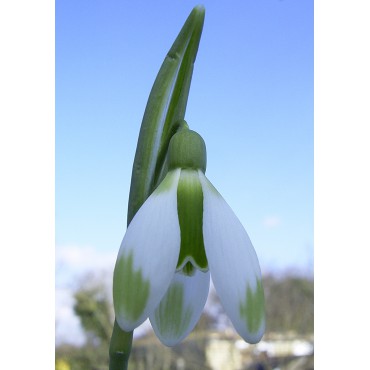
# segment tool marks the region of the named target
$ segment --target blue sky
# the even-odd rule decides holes
[[[200,133],[206,142],[208,155],[207,176],[229,203],[246,228],[259,256],[263,272],[293,268],[303,270],[312,269],[313,255],[313,1],[269,0],[219,2],[204,1],[206,16],[185,117],[190,127]],[[127,204],[132,164],[142,117],[150,90],[163,59],[195,3],[188,1],[66,1],[56,1],[56,108],[56,245],[60,250],[68,246],[93,248],[101,253],[116,253],[125,231]]]

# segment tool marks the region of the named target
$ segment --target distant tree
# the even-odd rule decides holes
[[[265,277],[263,282],[265,295],[267,323],[267,331],[280,332],[294,331],[300,334],[309,334],[313,333],[314,319],[314,283],[312,279],[296,276],[284,276],[281,278],[277,278],[271,275]]]
[[[80,288],[74,294],[75,303],[73,308],[75,313],[79,318],[82,326],[87,334],[88,339],[96,343],[97,339],[102,345],[109,345],[112,329],[114,319],[111,300],[107,293],[106,285],[89,275],[84,280]]]
[[[82,327],[86,335],[87,342],[82,346],[78,347],[69,345],[62,345],[57,347],[56,352],[56,360],[64,360],[64,364],[68,364],[71,370],[107,370],[109,358],[108,352],[114,317],[112,303],[111,299],[106,286],[101,276],[90,274],[80,281],[79,285],[74,294],[75,302],[73,308],[75,313],[79,319]]]

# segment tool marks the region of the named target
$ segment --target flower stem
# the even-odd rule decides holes
[[[128,362],[131,350],[132,344],[133,331],[129,332],[126,332],[121,329],[115,319],[113,330],[109,351],[110,362],[109,363],[109,370],[127,370],[128,366]]]

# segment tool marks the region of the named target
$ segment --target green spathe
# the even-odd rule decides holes
[[[169,169],[177,168],[201,170],[204,174],[206,170],[206,148],[205,143],[201,136],[194,131],[185,128],[176,133],[172,138],[170,142],[168,154],[168,165]]]
[[[133,166],[130,191],[127,221],[131,221],[137,211],[164,177],[163,168],[165,164],[167,150],[171,138],[178,129],[181,121],[184,119],[194,65],[202,32],[205,14],[204,6],[196,6],[192,11],[165,58],[154,83],[146,106],[141,127]]]
[[[256,284],[256,288],[254,292],[248,284],[246,291],[245,303],[240,303],[240,315],[246,322],[248,330],[252,333],[256,333],[259,329],[263,321],[264,317],[264,294],[261,280],[257,279]]]
[[[131,251],[128,256],[122,255],[118,258],[116,266],[115,265],[114,276],[113,293],[115,310],[117,314],[124,313],[124,316],[131,321],[135,321],[140,317],[144,310],[149,296],[150,288],[150,282],[146,279],[143,278],[141,269],[134,270],[133,263],[133,254]]]
[[[184,268],[183,271],[186,275],[191,275],[193,272],[192,266],[204,271],[208,271],[208,264],[204,247],[203,232],[203,193],[201,184],[198,176],[198,172],[193,170],[185,169],[181,171],[177,192],[177,206],[179,221],[181,236],[181,242],[180,251],[177,268]]]

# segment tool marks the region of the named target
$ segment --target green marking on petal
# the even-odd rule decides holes
[[[192,315],[192,310],[189,306],[185,311],[183,294],[184,292],[184,288],[182,284],[178,283],[172,283],[166,294],[157,308],[155,312],[155,318],[159,330],[163,336],[175,336],[177,337],[184,333],[188,326]]]
[[[195,268],[191,262],[186,262],[182,269],[183,270],[181,270],[183,274],[190,277],[190,276],[194,276],[196,270],[195,269]]]
[[[144,279],[142,273],[141,269],[134,270],[133,263],[133,254],[132,250],[128,256],[122,255],[118,258],[116,266],[115,265],[113,284],[113,293],[115,309],[117,314],[121,314],[125,316],[126,320],[135,321],[139,319],[145,308],[149,296],[150,288],[150,283],[148,279]]]
[[[208,263],[205,251],[203,237],[203,194],[197,171],[184,169],[181,172],[177,190],[177,205],[181,236],[181,243],[177,269],[182,268],[186,263],[190,262],[201,270],[206,271],[208,268]]]
[[[265,311],[264,306],[264,294],[262,285],[262,281],[257,279],[257,285],[255,293],[247,284],[245,303],[240,303],[239,309],[241,317],[246,321],[248,329],[251,333],[257,332],[261,325],[263,320]]]

